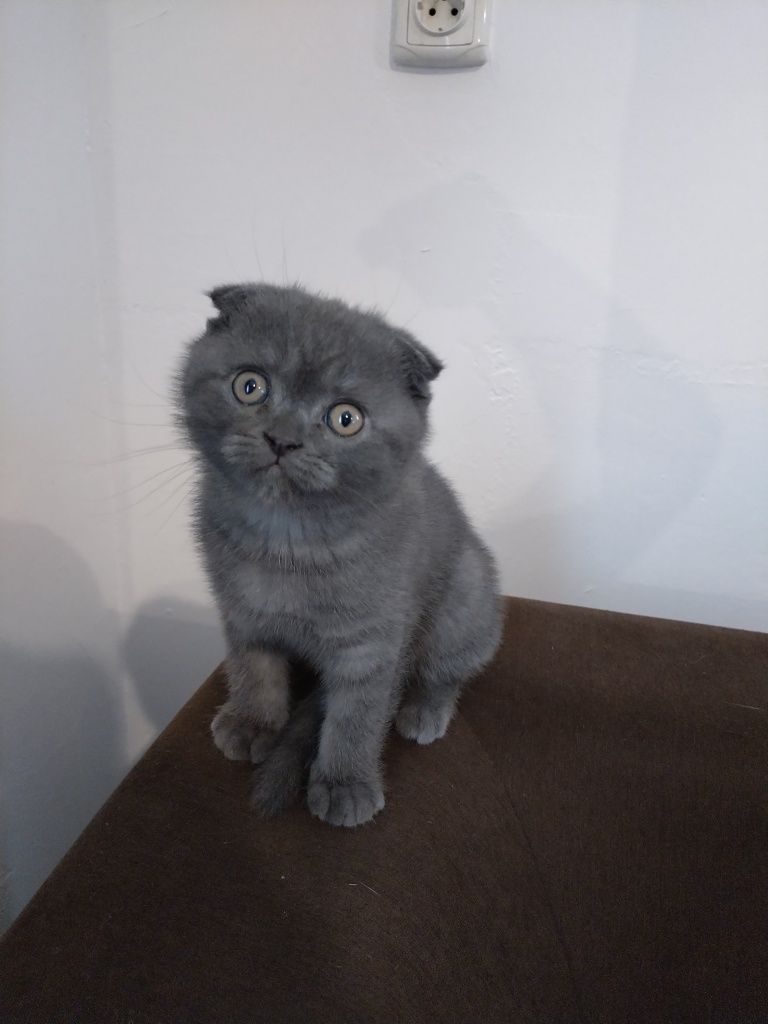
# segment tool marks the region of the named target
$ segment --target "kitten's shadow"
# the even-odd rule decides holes
[[[478,480],[477,509],[492,509],[481,530],[496,551],[507,591],[550,600],[618,607],[646,614],[691,615],[716,620],[722,612],[723,594],[703,595],[691,605],[692,594],[666,586],[644,587],[629,580],[634,567],[659,543],[705,489],[722,442],[723,428],[710,391],[699,384],[696,372],[682,373],[675,355],[622,301],[619,294],[600,289],[581,269],[547,244],[504,192],[482,176],[468,174],[438,184],[386,211],[386,216],[362,232],[359,251],[368,264],[401,272],[421,305],[421,321],[448,309],[457,315],[453,345],[465,355],[471,379],[490,392],[499,387],[499,368],[508,372],[510,392],[489,409],[500,440],[485,462],[494,467],[493,486],[478,477],[471,432],[457,431],[452,445],[443,447],[441,465],[454,480]],[[498,508],[499,482],[511,477],[527,444],[542,452],[538,476],[509,505]],[[452,370],[450,362],[441,391],[438,387],[433,414],[439,422],[456,423],[455,405],[468,386],[463,378],[451,396]],[[462,263],[462,288],[455,289],[451,276],[437,271],[452,259]],[[446,218],[445,209],[472,208],[473,217]],[[746,602],[743,613],[758,620],[763,610],[757,602]],[[546,281],[549,301],[544,312],[535,304]],[[575,324],[558,313],[560,308],[577,315]],[[444,393],[452,408],[441,418]],[[624,269],[617,248],[616,277]]]
[[[152,598],[140,606],[126,632],[123,644],[123,657],[131,676],[144,713],[158,731],[165,727],[179,709],[223,659],[225,651],[222,633],[214,608],[180,600],[174,595]]]
[[[98,584],[85,559],[61,537],[40,525],[3,520],[0,524],[0,551],[2,555],[2,613],[0,617],[0,682],[2,810],[0,817],[0,929],[9,924],[39,886],[120,779],[125,768],[118,672],[113,656],[119,625],[116,614],[105,606]]]
[[[225,644],[218,616],[214,608],[182,601],[172,595],[155,597],[141,605],[127,630],[123,644],[123,657],[131,676],[144,713],[158,731],[164,728],[181,707],[225,657]],[[316,685],[316,677],[307,664],[293,661],[291,673],[292,691],[296,701],[307,696]]]

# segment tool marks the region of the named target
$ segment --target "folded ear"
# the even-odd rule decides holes
[[[218,311],[225,315],[235,312],[243,308],[258,286],[253,283],[245,283],[241,284],[231,284],[219,286],[206,293]]]
[[[232,316],[244,311],[250,299],[257,293],[259,286],[254,283],[248,283],[220,285],[205,293],[211,300],[218,312],[218,316],[212,318],[207,321],[207,331],[214,332],[228,329]]]
[[[409,391],[414,398],[421,400],[428,400],[431,396],[429,383],[436,378],[443,368],[442,362],[430,351],[405,330],[398,330],[394,332],[399,351],[400,362]]]

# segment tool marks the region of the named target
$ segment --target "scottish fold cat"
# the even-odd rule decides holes
[[[265,813],[273,813],[306,785],[308,810],[330,824],[353,826],[367,821],[383,808],[382,749],[392,721],[401,735],[424,745],[444,736],[463,686],[491,660],[500,639],[501,616],[494,562],[468,521],[449,485],[423,455],[431,387],[442,363],[408,332],[389,325],[382,317],[296,288],[244,283],[216,288],[210,295],[217,312],[185,355],[178,388],[180,419],[199,462],[196,533],[226,632],[228,698],[211,723],[214,742],[226,757],[257,763],[253,802]],[[292,665],[309,665],[317,681],[309,695],[297,703],[291,692]]]

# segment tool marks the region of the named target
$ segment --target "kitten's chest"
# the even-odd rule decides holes
[[[270,623],[270,629],[279,632],[303,628],[321,636],[344,633],[346,626],[370,617],[377,603],[374,596],[381,589],[360,564],[347,563],[342,567],[320,571],[304,570],[249,561],[240,563],[233,567],[227,589],[242,613],[252,622]]]
[[[203,534],[209,570],[223,614],[233,628],[257,642],[293,646],[300,652],[319,642],[339,642],[381,615],[381,608],[392,606],[396,588],[392,581],[398,576],[392,558],[383,557],[381,538],[350,531],[330,544],[309,544],[305,537],[291,538],[291,543],[282,547],[255,544],[246,530],[230,531],[225,534]]]
[[[333,601],[336,590],[335,580],[329,577],[324,579],[316,574],[304,573],[288,568],[281,568],[257,562],[247,561],[233,566],[229,583],[233,595],[254,614],[281,615],[310,619],[314,618],[328,603]]]

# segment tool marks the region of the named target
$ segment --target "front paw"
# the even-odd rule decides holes
[[[432,707],[414,703],[405,703],[399,712],[395,721],[395,726],[399,734],[407,739],[414,740],[420,744],[429,744],[444,736],[454,711],[453,705],[447,705]]]
[[[307,793],[307,801],[310,813],[329,824],[353,827],[371,820],[384,806],[385,800],[380,784],[363,781],[352,781],[345,783],[331,782],[321,777],[311,778]]]
[[[212,722],[211,729],[215,745],[229,760],[245,760],[257,764],[263,761],[275,743],[276,735],[274,731],[266,729],[249,720],[229,711],[224,707],[219,710]]]

